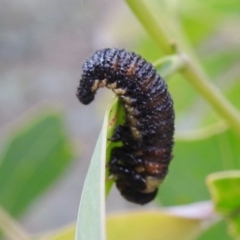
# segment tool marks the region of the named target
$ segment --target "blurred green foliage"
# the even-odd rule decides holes
[[[12,134],[10,138],[6,140],[6,146],[1,155],[0,162],[0,204],[13,216],[18,216],[38,197],[59,177],[63,174],[64,170],[69,166],[73,159],[73,153],[71,145],[64,128],[64,121],[61,113],[55,110],[47,112],[46,111],[30,117],[23,125],[20,125],[18,130]]]
[[[224,217],[225,217],[228,223],[228,228],[233,237],[237,239],[240,234],[240,217],[239,213],[240,205],[240,170],[232,171],[221,172],[209,175],[207,179],[207,183],[210,191],[213,202],[215,206],[215,210]]]
[[[240,97],[239,99],[240,85],[240,50],[239,46],[240,40],[239,30],[240,14],[240,2],[236,0],[210,1],[192,0],[174,1],[145,1],[154,13],[157,20],[159,14],[164,16],[166,27],[165,28],[170,34],[173,40],[182,45],[186,52],[200,59],[202,66],[215,84],[221,90],[234,106],[240,109]],[[239,138],[235,133],[230,130],[225,131],[204,139],[199,139],[194,141],[177,139],[175,144],[174,153],[174,157],[170,166],[170,171],[165,181],[160,188],[158,198],[158,202],[168,205],[183,204],[209,199],[210,197],[208,190],[205,183],[205,178],[212,172],[228,170],[239,168],[240,163]],[[167,80],[169,88],[174,100],[174,105],[176,112],[176,129],[188,131],[194,129],[208,126],[211,124],[218,123],[221,119],[215,112],[206,102],[186,81],[182,75],[177,74]],[[137,39],[137,51],[149,60],[154,61],[161,57],[163,53],[150,38],[147,36],[141,40]],[[226,232],[222,226],[217,224],[212,227],[203,239],[229,239]]]
[[[240,15],[236,13],[240,12],[240,6],[239,1],[235,0],[229,1],[226,0],[222,1],[218,0],[212,1],[191,0],[175,1],[163,1],[151,0],[147,2],[157,19],[159,13],[164,16],[165,29],[170,33],[173,42],[177,42],[180,46],[182,45],[186,52],[190,54],[194,53],[212,80],[218,87],[222,91],[226,93],[233,91],[239,83],[240,77],[239,69],[240,51],[239,45],[240,41],[239,29]],[[219,117],[215,113],[197,93],[193,89],[180,74],[179,73],[167,80],[169,88],[174,100],[174,105],[176,112],[176,117],[177,125],[183,126],[184,122],[188,123],[188,127],[194,128],[218,121]],[[152,39],[145,35],[141,40],[136,39],[137,45],[136,50],[148,60],[155,61],[163,55],[162,51],[156,45]],[[190,125],[188,120],[192,115],[197,107],[201,108],[200,116]],[[240,98],[232,100],[233,104],[240,109]],[[226,96],[231,100],[231,93]]]
[[[199,240],[213,240],[217,239],[226,240],[231,240],[232,238],[228,235],[227,231],[227,227],[225,222],[223,221],[219,221],[210,228],[206,229],[201,235],[201,236],[196,239]]]
[[[210,196],[205,184],[205,179],[209,174],[213,172],[234,169],[240,167],[240,158],[239,139],[232,131],[228,130],[227,131],[206,139],[195,141],[176,141],[174,149],[174,158],[171,163],[169,173],[159,191],[158,200],[168,205],[174,205],[185,204],[197,201],[207,200]]]
[[[209,1],[195,0],[168,0],[162,1],[150,0],[145,2],[149,7],[156,19],[160,16],[164,19],[165,30],[171,35],[173,42],[177,42],[182,49],[197,63],[206,71],[214,85],[220,89],[236,108],[240,109],[240,100],[239,96],[240,88],[240,37],[239,33],[240,13],[240,0],[213,0]],[[1,158],[0,173],[0,204],[15,217],[21,214],[32,201],[38,197],[57,177],[61,175],[71,161],[73,155],[69,141],[64,131],[61,113],[45,113],[29,123],[11,138]],[[231,188],[231,184],[227,184],[227,189],[223,188],[223,184],[217,185],[217,180],[213,180],[209,190],[215,189],[219,194],[209,194],[205,181],[206,177],[213,172],[238,169],[240,164],[239,138],[232,130],[228,129],[209,137],[192,140],[176,139],[174,151],[174,158],[170,166],[170,172],[160,189],[157,202],[165,205],[186,204],[211,198],[216,205],[216,211],[222,212],[215,197],[219,196],[220,202],[223,202],[231,214],[238,206],[239,182],[233,179],[235,188]],[[104,239],[103,223],[105,219],[103,196],[104,190],[101,186],[105,183],[103,169],[98,169],[101,164],[105,166],[105,156],[102,152],[101,146],[106,146],[100,141],[95,149],[82,197],[79,219],[88,223],[88,227],[80,230],[79,223],[77,230],[82,232],[86,240],[100,239],[99,232],[101,232],[101,239]],[[188,131],[208,126],[217,123],[222,120],[206,102],[185,80],[181,74],[177,73],[169,79],[167,79],[169,88],[174,100],[174,107],[176,111],[176,130],[183,130]],[[128,20],[122,16],[125,27],[131,28],[132,35],[136,35],[136,51],[152,62],[164,56],[163,51],[146,35],[140,38]],[[205,240],[216,239],[226,240],[230,239],[222,221],[207,229],[200,229],[205,232],[197,239]],[[120,231],[122,235],[129,233],[133,234],[132,224],[136,219],[131,221],[130,214],[126,220],[131,222]],[[239,213],[237,213],[229,226],[235,229],[235,234],[239,235]],[[64,235],[56,234],[54,239],[68,239],[73,237],[74,227]],[[113,235],[112,239],[117,239],[120,233],[114,233],[113,226],[121,223],[115,223],[109,228]],[[150,216],[147,221],[150,229],[157,222]],[[142,223],[135,231],[144,230],[147,224]],[[98,230],[94,233],[90,231],[92,226]],[[175,230],[170,219],[171,232]],[[232,203],[236,203],[234,209],[230,208]],[[108,131],[105,125],[102,131]],[[180,234],[177,239],[181,239]],[[94,207],[91,203],[95,203]],[[140,216],[137,220],[141,220]]]

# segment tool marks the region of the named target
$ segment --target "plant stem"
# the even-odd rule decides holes
[[[206,75],[201,68],[190,59],[183,52],[177,44],[173,45],[173,41],[170,38],[166,32],[164,27],[153,17],[153,15],[146,5],[143,0],[126,0],[126,1],[139,20],[145,28],[149,34],[161,49],[167,54],[172,53],[176,50],[182,56],[184,56],[186,63],[186,65],[182,71],[182,73],[193,87],[203,96],[216,111],[219,115],[223,117],[226,122],[232,127],[236,133],[240,136],[240,114],[235,108],[224,96],[210,81]],[[161,17],[161,13],[158,13],[159,17]]]
[[[185,68],[182,72],[195,89],[209,102],[219,115],[223,117],[225,120],[240,137],[240,114],[236,108],[231,104],[219,90],[219,89],[214,86],[205,75],[203,72],[201,72],[197,69],[195,67],[190,61],[187,61],[187,64]]]
[[[0,209],[0,228],[5,236],[10,240],[29,240],[30,238],[21,228],[9,215],[1,206]]]
[[[174,135],[175,142],[176,141],[198,141],[212,137],[218,134],[220,134],[227,130],[229,127],[226,123],[225,121],[219,121],[219,122],[212,125],[210,125],[206,127],[198,129],[186,131],[176,131]]]
[[[144,27],[145,29],[149,34],[155,41],[167,54],[171,54],[175,52],[174,46],[172,41],[169,36],[166,32],[160,21],[157,21],[151,12],[148,8],[148,7],[144,2],[143,0],[126,0],[127,3],[132,10],[134,12],[138,19]],[[161,29],[161,31],[158,30]]]
[[[178,54],[175,54],[171,55],[161,58],[155,62],[154,61],[153,65],[161,75],[162,77],[166,78],[170,76],[178,71],[182,69],[186,66],[186,62],[185,59]]]

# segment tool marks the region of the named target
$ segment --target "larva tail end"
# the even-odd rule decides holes
[[[135,189],[131,187],[126,185],[123,188],[121,181],[116,181],[117,187],[120,191],[122,196],[127,200],[134,203],[142,205],[146,204],[153,200],[156,196],[158,191],[158,188],[156,188],[153,192],[147,193],[145,193],[138,191]]]

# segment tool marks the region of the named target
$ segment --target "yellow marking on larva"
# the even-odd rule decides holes
[[[103,79],[105,80],[100,81],[98,85],[99,89],[101,87],[105,87],[107,84],[107,79]]]
[[[116,83],[109,84],[108,83],[107,88],[111,89],[115,89],[117,87],[117,83],[115,82]]]
[[[152,83],[152,82],[156,75],[154,73],[153,75],[143,81],[143,83],[141,87],[145,89],[149,88]]]
[[[127,90],[126,89],[116,88],[118,89],[113,89],[113,92],[118,95],[121,95],[125,94]]]
[[[135,154],[133,155],[138,156],[142,156],[143,154],[144,153],[140,150],[137,151],[133,153]]]
[[[95,80],[91,89],[91,91],[95,91],[99,88],[105,87],[107,84],[107,79],[105,79],[101,80],[101,81],[97,79],[98,80]]]
[[[137,173],[141,173],[145,171],[144,167],[140,166],[138,166],[134,169]]]
[[[116,70],[118,66],[118,62],[117,58],[115,56],[116,59],[113,60],[113,64],[112,65],[114,70]]]
[[[150,177],[146,177],[146,189],[140,192],[145,193],[150,193],[155,191],[156,189],[160,184],[163,180],[164,179],[160,179],[155,177],[148,176]]]
[[[146,172],[147,172],[154,175],[157,174],[159,174],[164,171],[165,168],[166,170],[166,164],[161,164],[154,162],[146,162],[145,165]]]
[[[136,119],[136,117],[135,119],[132,115],[128,115],[127,117],[130,122],[132,126],[136,127],[138,125],[138,121]]]
[[[98,85],[100,80],[95,80],[93,85],[91,89],[91,91],[94,91],[98,89]]]
[[[126,104],[130,105],[132,102],[132,101],[130,97],[122,96],[124,95],[120,96],[120,97]]]
[[[130,76],[132,75],[135,68],[135,63],[131,64],[127,71],[127,75]]]
[[[138,131],[136,127],[130,127],[133,138],[137,139],[141,139],[142,137],[141,133]]]
[[[136,113],[135,109],[132,107],[126,104],[124,104],[126,110],[130,115],[134,116]]]

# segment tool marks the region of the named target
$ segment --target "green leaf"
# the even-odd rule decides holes
[[[202,227],[202,221],[204,219],[195,217],[193,218],[187,217],[183,217],[169,213],[165,211],[155,211],[153,212],[149,211],[143,212],[133,212],[122,214],[116,214],[108,216],[106,221],[107,231],[107,240],[116,240],[121,239],[128,240],[146,240],[156,240],[154,239],[169,240],[175,239],[182,240],[180,239],[187,240],[194,239],[204,230]],[[75,225],[71,224],[49,234],[45,234],[37,240],[72,240],[75,232]],[[92,228],[92,232],[96,231],[95,230],[91,224]],[[100,238],[95,236],[97,240]]]
[[[113,184],[113,179],[109,179],[109,173],[106,169],[106,162],[108,162],[110,158],[111,153],[111,149],[116,146],[120,146],[122,143],[116,143],[108,141],[106,146],[106,140],[112,137],[115,127],[120,124],[123,123],[125,114],[123,110],[123,106],[119,102],[117,97],[115,97],[106,112],[102,129],[95,148],[91,161],[87,176],[85,180],[84,186],[83,190],[79,209],[77,226],[76,235],[76,240],[105,239],[105,212],[104,214],[105,206],[105,202],[104,193],[108,194]],[[94,227],[95,231],[91,231]],[[107,180],[105,182],[105,176]]]
[[[212,199],[214,203],[216,211],[224,216],[228,221],[229,225],[229,229],[232,235],[236,237],[237,240],[240,236],[240,213],[239,215],[240,207],[240,173],[239,169],[234,171],[231,171],[215,173],[208,176],[207,180],[207,184],[211,194]]]
[[[110,139],[113,135],[115,129],[117,125],[123,124],[124,120],[125,114],[123,107],[118,98],[115,95],[115,97],[110,105],[109,109],[111,109],[106,112],[106,117],[108,116],[107,138],[108,139]],[[107,142],[106,159],[106,163],[108,163],[110,161],[111,153],[112,148],[121,146],[123,144],[120,142],[115,142],[109,141]],[[105,184],[105,188],[106,196],[108,195],[114,182],[113,179],[110,178],[110,174],[107,167],[106,175],[106,179],[108,179]]]
[[[190,203],[190,202],[206,200],[210,197],[204,182],[206,177],[213,172],[230,169],[240,168],[240,158],[239,139],[230,129],[206,139],[201,139],[193,141],[191,140],[177,140],[174,149],[174,156],[170,164],[169,173],[159,190],[158,201],[168,205],[177,205]]]
[[[211,195],[215,205],[216,211],[226,216],[227,216],[234,213],[235,211],[239,210],[240,204],[240,171],[235,170],[237,171],[230,171],[224,172],[214,173],[208,176],[207,180],[207,184],[209,188]]]
[[[29,204],[48,188],[52,182],[56,180],[63,172],[70,163],[73,158],[72,148],[64,130],[64,125],[61,113],[55,111],[43,112],[35,116],[28,117],[33,119],[28,121],[24,125],[8,139],[3,155],[0,159],[0,203],[11,215],[16,216],[20,215],[25,210]]]
[[[109,109],[105,116],[104,121],[101,132],[98,139],[90,164],[87,175],[85,180],[81,198],[80,202],[75,239],[78,240],[104,240],[105,238],[105,180],[106,150],[107,128]]]
[[[219,221],[211,227],[209,228],[205,231],[201,235],[197,240],[213,240],[217,239],[226,240],[231,240],[232,238],[228,235],[226,226],[225,222],[221,221]]]
[[[163,211],[156,211],[152,212],[133,212],[124,214],[120,214],[109,216],[107,220],[107,239],[110,240],[150,240],[154,240],[158,239],[165,240],[171,240],[175,239],[182,240],[187,240],[194,239],[202,231],[201,220],[197,219],[193,219],[184,217],[176,216]]]

